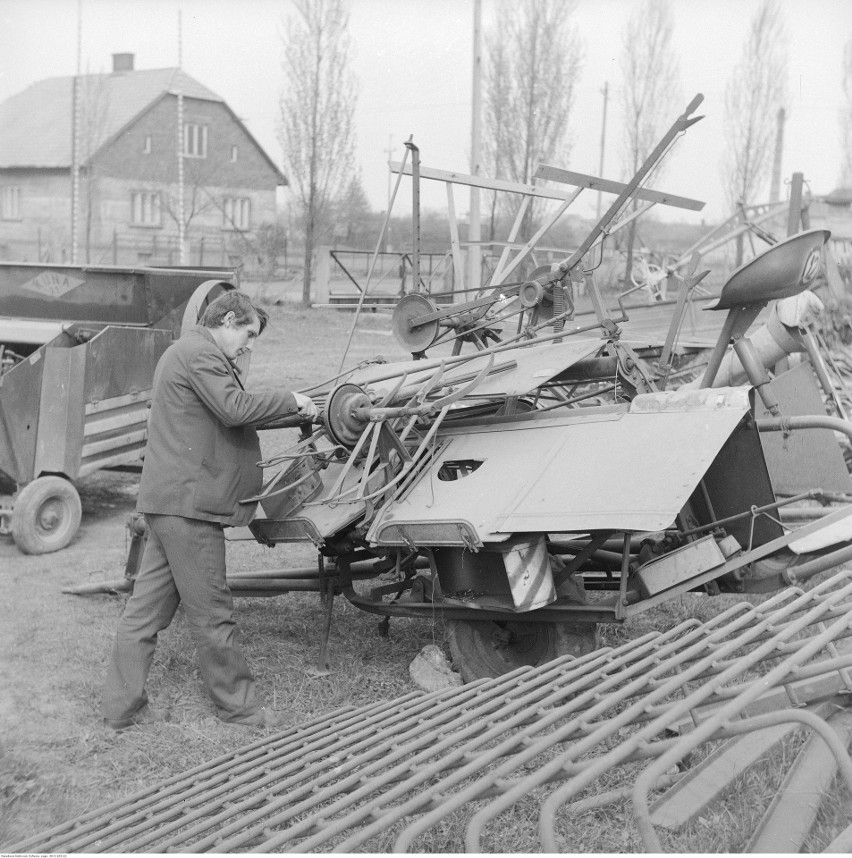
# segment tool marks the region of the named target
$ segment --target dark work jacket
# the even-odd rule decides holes
[[[256,495],[262,484],[262,471],[256,465],[260,458],[260,443],[254,426],[296,412],[298,408],[293,394],[287,391],[249,392],[243,388],[230,362],[216,344],[209,330],[201,325],[188,331],[165,351],[155,370],[147,443],[137,502],[138,512],[175,515],[236,526],[247,524],[252,517],[257,504],[239,504],[237,500]]]

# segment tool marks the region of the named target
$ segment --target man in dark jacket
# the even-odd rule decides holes
[[[136,509],[145,515],[148,535],[141,566],[119,625],[104,690],[103,714],[106,725],[116,730],[160,718],[149,706],[145,686],[159,632],[169,625],[181,601],[197,650],[201,672],[220,718],[229,723],[265,727],[280,724],[282,715],[263,706],[256,694],[255,683],[238,641],[231,594],[226,582],[224,527],[246,525],[253,516],[255,505],[237,503],[240,499],[257,495],[262,483],[260,444],[254,426],[295,413],[308,422],[318,415],[311,398],[289,391],[246,392],[233,362],[252,347],[269,316],[243,293],[231,290],[208,305],[200,324],[188,331],[161,356],[154,378],[147,444]]]

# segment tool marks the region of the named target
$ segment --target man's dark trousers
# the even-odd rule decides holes
[[[233,616],[233,601],[225,579],[225,543],[222,527],[218,523],[167,515],[145,514],[148,536],[139,573],[119,625],[104,692],[103,715],[108,720],[122,720],[131,717],[147,704],[145,684],[152,661],[158,634],[169,625],[181,602],[197,649],[201,673],[222,720],[238,720],[260,709],[253,677],[238,641],[238,632]]]

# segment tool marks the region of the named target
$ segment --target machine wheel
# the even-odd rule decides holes
[[[528,622],[521,620],[510,619],[503,621],[478,621],[452,620],[447,623],[448,642],[454,664],[466,682],[499,676],[522,666],[537,666],[560,656],[569,654],[579,656],[597,649],[599,644],[596,625],[589,623],[566,624]]]
[[[41,554],[60,550],[69,544],[80,526],[82,511],[80,498],[74,486],[66,479],[55,476],[45,476],[28,483],[18,494],[14,504],[12,518],[12,536],[19,549],[27,554]]]

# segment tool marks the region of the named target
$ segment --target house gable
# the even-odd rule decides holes
[[[241,128],[245,140],[235,144],[242,150],[247,148],[247,140],[277,175],[272,185],[287,183],[276,166],[243,126],[221,97],[178,68],[81,75],[80,82],[81,110],[81,159],[84,163],[119,140],[123,133],[133,128],[165,99],[176,103],[178,91],[184,95],[184,105],[203,112],[197,105],[211,105],[230,115],[232,122]],[[74,77],[43,79],[0,104],[0,168],[70,168],[72,163],[72,113]],[[176,126],[176,110],[168,123]],[[170,133],[167,125],[160,133]]]
[[[66,260],[71,254],[71,243],[86,261],[141,264],[175,264],[183,251],[189,264],[236,263],[246,254],[256,259],[252,231],[277,219],[276,188],[287,180],[224,100],[177,68],[83,76],[79,81],[84,107],[80,123],[80,167],[76,213],[76,237],[71,237],[72,203],[71,137],[73,78],[57,78],[39,82],[0,105],[0,180],[5,206],[0,209],[0,254],[8,258]],[[194,147],[182,157],[183,203],[179,206],[178,131],[178,94],[182,95],[184,127],[194,126]]]
[[[206,128],[206,157],[183,157],[184,180],[187,184],[267,190],[286,183],[286,179],[224,103],[184,97],[183,102],[184,125],[196,125]],[[164,94],[155,103],[97,151],[90,160],[92,169],[104,174],[129,180],[175,184],[178,180],[177,137],[177,95]]]

